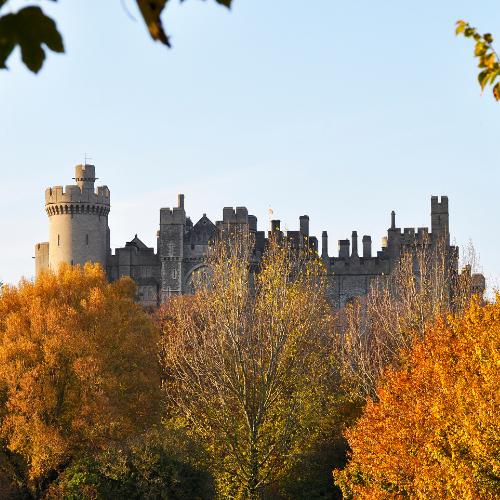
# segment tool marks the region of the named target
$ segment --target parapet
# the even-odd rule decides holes
[[[441,200],[439,203],[439,197],[437,196],[432,196],[431,199],[431,214],[448,214],[448,196],[441,196]]]
[[[223,223],[228,224],[245,223],[245,224],[249,222],[248,217],[248,211],[246,207],[236,207],[236,211],[232,207],[223,207]]]
[[[160,208],[160,224],[185,224],[185,212],[184,208],[180,207],[175,207],[171,210],[172,209],[168,208]]]
[[[83,203],[105,205],[110,206],[110,193],[107,186],[100,186],[94,191],[94,187],[88,188],[81,188],[76,185],[67,185],[64,190],[62,186],[56,186],[51,188],[47,188],[45,194],[45,204],[50,205],[54,204]]]
[[[404,228],[404,244],[407,245],[411,245],[415,243],[415,229],[413,228]]]

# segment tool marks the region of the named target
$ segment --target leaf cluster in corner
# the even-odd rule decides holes
[[[7,68],[5,63],[17,44],[20,46],[23,61],[30,70],[36,73],[40,70],[45,59],[45,52],[41,45],[44,44],[53,51],[58,52],[64,52],[64,47],[61,35],[58,31],[55,23],[52,19],[45,15],[39,7],[35,6],[30,6],[22,9],[15,13],[10,13],[0,17],[0,68],[3,69]],[[0,6],[4,4],[7,0],[0,0]]]
[[[479,34],[475,28],[473,28],[467,23],[463,21],[457,21],[456,35],[463,33],[465,37],[473,37],[476,43],[474,56],[479,58],[479,63],[478,67],[482,69],[478,76],[478,81],[483,91],[486,84],[494,85],[493,90],[493,94],[496,100],[500,100],[500,80],[495,84],[496,79],[500,76],[500,63],[499,58],[492,45],[493,40],[492,35],[488,33],[483,35]]]

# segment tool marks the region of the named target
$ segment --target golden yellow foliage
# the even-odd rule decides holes
[[[450,319],[447,326],[444,321],[428,330],[424,340],[416,344],[403,369],[387,371],[379,392],[379,402],[369,402],[360,421],[347,435],[352,451],[352,458],[346,470],[333,472],[347,499],[438,499],[485,500],[500,497],[500,305],[498,301],[484,306],[473,303],[470,310],[461,318]]]
[[[142,429],[155,418],[159,381],[156,357],[156,332],[153,324],[134,301],[135,285],[128,277],[109,285],[100,266],[87,264],[84,269],[62,265],[58,272],[43,272],[36,282],[21,281],[18,287],[5,286],[0,295],[0,433],[9,451],[24,457],[31,479],[37,480],[78,454],[103,449],[111,441],[119,440]]]
[[[228,498],[260,498],[261,490],[281,477],[292,466],[299,446],[304,450],[313,440],[318,421],[325,408],[331,408],[328,391],[333,387],[332,378],[328,307],[322,291],[321,269],[316,261],[300,262],[285,243],[271,242],[257,273],[248,272],[252,261],[251,247],[245,239],[236,238],[229,244],[220,243],[207,258],[208,273],[198,282],[196,295],[189,300],[177,299],[165,305],[163,317],[163,364],[165,372],[165,391],[171,405],[187,419],[195,432],[209,445],[215,459],[220,461],[219,485]]]

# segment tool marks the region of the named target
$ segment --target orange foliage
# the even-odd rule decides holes
[[[460,319],[450,320],[450,324],[445,326],[444,322],[427,332],[426,338],[414,347],[403,369],[387,371],[379,395],[379,403],[369,402],[361,419],[355,427],[346,433],[352,450],[351,460],[345,471],[335,471],[334,475],[346,499],[446,499],[477,500],[499,498],[500,494],[500,304],[496,303],[483,306],[472,304],[470,311]]]
[[[91,452],[105,447],[110,441],[119,440],[145,427],[154,418],[159,384],[156,355],[156,335],[154,325],[134,301],[135,285],[128,277],[109,285],[100,266],[87,264],[84,270],[78,267],[62,266],[57,273],[45,271],[35,283],[21,281],[18,287],[4,287],[0,296],[0,433],[9,450],[23,457],[31,478],[43,478],[50,471],[82,452]]]

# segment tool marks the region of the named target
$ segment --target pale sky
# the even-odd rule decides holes
[[[337,240],[350,237],[352,230],[371,235],[375,251],[390,224],[390,212],[395,209],[397,227],[430,226],[430,196],[449,195],[451,237],[462,247],[472,238],[486,277],[500,277],[500,237],[497,221],[500,201],[498,160],[500,103],[494,101],[489,87],[481,98],[473,40],[454,36],[454,23],[461,18],[500,41],[500,10],[493,0],[378,1],[296,0],[235,0],[231,12],[212,1],[170,1],[162,17],[173,46],[170,50],[151,39],[132,0],[60,2],[36,2],[57,20],[67,50],[64,56],[47,51],[46,63],[37,76],[21,65],[18,49],[8,60],[9,71],[0,70],[0,278],[9,283],[34,276],[34,245],[48,239],[49,222],[43,206],[46,187],[73,184],[74,166],[91,156],[100,184],[107,184],[111,193],[110,229],[112,246],[122,246],[136,234],[147,244],[154,247],[160,208],[176,205],[178,192],[185,194],[186,211],[195,223],[204,213],[214,221],[221,219],[223,206],[245,206],[258,217],[259,230],[268,230],[268,206],[289,230],[298,229],[299,215],[309,214],[311,233],[321,239],[321,231],[328,230],[330,256],[337,255]],[[0,12],[25,6],[25,0],[11,1]]]

